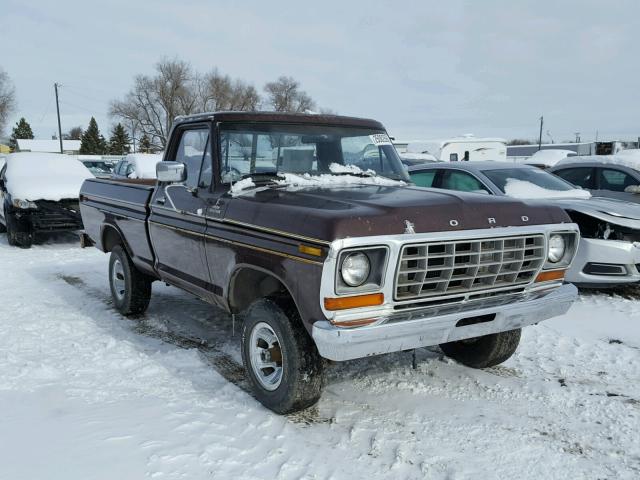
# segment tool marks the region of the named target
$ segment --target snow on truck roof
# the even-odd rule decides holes
[[[11,196],[17,199],[33,201],[38,200],[45,200],[58,201],[63,199],[78,198],[80,188],[85,179],[93,178],[91,172],[81,163],[75,157],[63,154],[49,153],[22,152],[10,154],[6,158],[6,187]]]

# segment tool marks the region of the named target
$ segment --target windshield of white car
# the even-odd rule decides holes
[[[497,169],[483,170],[483,174],[489,178],[501,192],[505,193],[505,187],[510,179],[525,181],[547,190],[562,191],[574,190],[576,187],[554,175],[542,170],[535,168],[507,168],[503,169]]]
[[[307,176],[331,175],[365,177],[380,176],[395,180],[409,181],[405,168],[385,131],[366,128],[307,125],[255,125],[248,129],[246,124],[238,125],[222,125],[220,135],[221,183],[232,183],[247,177],[260,181],[288,174]]]

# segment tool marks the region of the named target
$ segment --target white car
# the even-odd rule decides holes
[[[514,197],[537,203],[542,202],[561,206],[580,229],[581,237],[577,254],[566,276],[567,281],[586,287],[606,287],[640,282],[640,210],[636,204],[602,197],[592,197],[588,191],[580,189],[552,174],[531,166],[493,162],[460,162],[454,163],[427,164],[408,168],[411,178],[418,186]]]

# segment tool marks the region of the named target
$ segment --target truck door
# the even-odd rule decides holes
[[[207,198],[211,181],[211,144],[209,124],[202,125],[188,125],[174,132],[165,159],[183,163],[186,167],[187,177],[185,182],[169,184],[160,183],[151,200],[149,223],[149,231],[156,258],[156,268],[161,278],[169,283],[174,284],[205,298],[210,298],[212,290],[205,250],[205,241]]]

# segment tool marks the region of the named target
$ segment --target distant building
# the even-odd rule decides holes
[[[20,139],[16,139],[17,145],[16,152],[33,152],[56,153],[60,153],[60,145],[59,140]],[[81,141],[79,140],[63,140],[63,153],[68,154],[78,154],[80,149]]]

